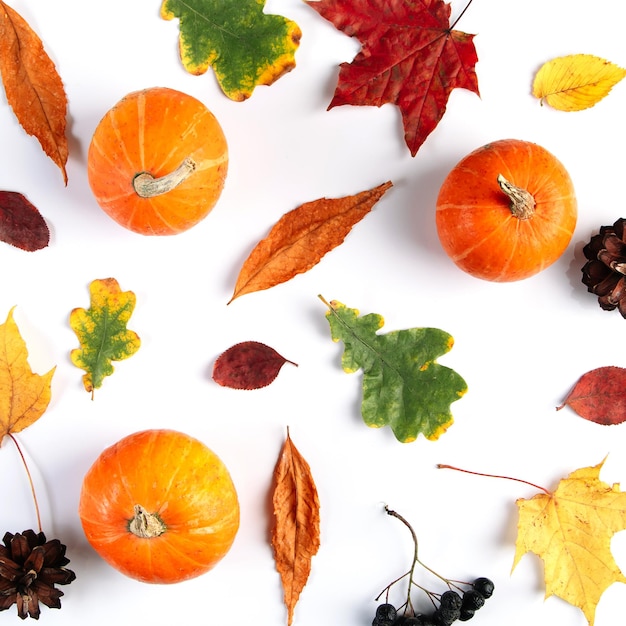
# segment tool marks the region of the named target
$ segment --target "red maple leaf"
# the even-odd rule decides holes
[[[379,106],[389,102],[397,105],[401,111],[406,141],[413,157],[445,113],[448,97],[454,88],[464,88],[479,94],[477,78],[474,67],[478,59],[471,35],[455,30],[450,25],[450,5],[441,0],[317,0],[306,2],[338,29],[360,41],[361,49],[352,62],[341,64],[337,87],[328,109],[345,104]]]

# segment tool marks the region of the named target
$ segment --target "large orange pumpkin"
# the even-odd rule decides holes
[[[571,178],[561,162],[547,150],[536,144],[516,139],[494,141],[479,148],[465,157],[450,171],[439,192],[436,209],[436,222],[439,238],[444,249],[458,267],[476,277],[492,281],[514,281],[532,276],[555,262],[564,252],[571,240],[577,220],[577,204]]]
[[[147,583],[173,583],[196,577],[214,567],[229,551],[239,527],[239,506],[236,491],[228,471],[221,460],[206,446],[195,438],[173,430],[146,430],[129,435],[104,451],[88,471],[83,482],[79,504],[79,514],[87,540],[104,560],[127,576]]]
[[[145,235],[173,235],[189,229],[207,216],[221,195],[228,167],[227,143],[221,127],[214,115],[200,101],[189,95],[169,88],[155,87],[128,94],[107,112],[96,128],[88,152],[87,166],[89,184],[100,207],[122,226]]]

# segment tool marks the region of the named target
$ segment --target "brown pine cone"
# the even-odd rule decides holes
[[[55,584],[70,584],[75,578],[74,572],[64,567],[70,562],[65,556],[66,546],[56,539],[47,541],[43,532],[36,533],[32,530],[27,530],[22,533],[12,534],[7,532],[3,538],[4,545],[0,545],[0,611],[8,609],[15,603],[17,607],[18,615],[22,620],[29,616],[38,620],[40,613],[39,602],[51,608],[61,608],[60,598],[64,593],[55,588]]]
[[[598,300],[601,308],[608,311],[618,309],[622,316],[626,319],[626,235],[625,231],[626,219],[621,217],[611,226],[602,226],[599,233],[591,238],[589,242],[583,249],[583,253],[588,260],[582,269],[583,275],[582,281],[587,287],[589,292],[598,296]]]

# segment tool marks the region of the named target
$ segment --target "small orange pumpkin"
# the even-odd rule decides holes
[[[561,162],[552,154],[537,144],[514,139],[493,142],[479,148],[462,159],[447,176],[439,192],[436,209],[436,223],[439,239],[445,251],[458,267],[476,277],[492,281],[515,281],[532,276],[555,262],[563,253],[571,241],[577,219],[577,203],[571,178]]]
[[[102,558],[125,575],[147,583],[174,583],[198,576],[214,567],[229,551],[239,527],[239,506],[235,487],[223,462],[206,446],[195,438],[172,429],[139,431],[124,438],[103,452],[88,471],[83,482],[79,504],[79,515],[87,540]]]
[[[128,94],[107,112],[96,128],[88,150],[87,167],[89,184],[100,207],[119,224],[135,232],[145,235],[173,235],[189,229],[207,216],[221,195],[228,169],[228,151],[225,136],[216,118],[200,101],[189,95],[169,88],[155,87]]]

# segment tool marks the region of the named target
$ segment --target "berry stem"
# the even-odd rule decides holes
[[[438,464],[435,466],[439,469],[449,469],[461,472],[485,477],[505,479],[525,484],[544,492],[548,495],[552,495],[549,490],[541,486],[525,480],[504,475],[498,475],[494,474],[477,472],[460,468],[446,464]]]
[[[385,505],[385,510],[387,514],[400,520],[410,531],[414,545],[414,554],[411,566],[408,572],[388,585],[385,589],[388,590],[394,584],[403,578],[409,575],[409,583],[407,593],[407,600],[406,605],[413,609],[410,595],[411,589],[413,585],[425,591],[430,598],[432,594],[415,582],[413,577],[415,569],[418,564],[436,577],[446,583],[450,588],[450,582],[445,578],[429,567],[419,559],[418,552],[418,541],[416,533],[408,521],[400,514]]]
[[[39,532],[42,532],[42,527],[40,511],[37,498],[33,479],[26,460],[22,450],[16,438],[12,433],[8,433],[8,435],[13,442],[16,447],[21,459],[27,475],[33,497],[37,521]]]

